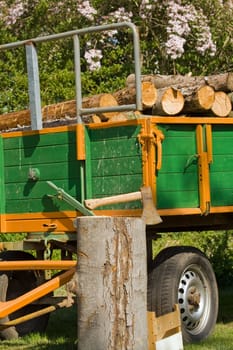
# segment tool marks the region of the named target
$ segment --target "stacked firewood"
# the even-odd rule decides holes
[[[152,108],[152,115],[168,115],[172,116],[181,114],[192,115],[202,114],[207,116],[210,115],[218,117],[228,117],[232,110],[233,93],[233,73],[223,73],[223,74],[207,76],[206,77],[185,75],[148,75],[142,76],[142,82],[151,82],[156,89],[157,93],[157,98]],[[133,74],[128,76],[126,84],[129,88],[135,85],[135,77]]]
[[[102,122],[128,120],[140,116],[140,113],[147,115],[160,116],[196,116],[233,117],[232,104],[233,106],[233,72],[207,76],[206,77],[185,75],[145,75],[141,77],[142,105],[142,111],[130,112],[102,112],[97,114],[84,117],[84,122]],[[111,94],[105,93],[95,95],[83,98],[82,103],[82,108],[107,107],[122,105],[134,104],[136,99],[135,74],[127,76],[125,88],[119,90]],[[42,118],[44,123],[51,122],[59,120],[74,121],[76,117],[76,101],[72,100],[61,103],[49,105],[42,108]],[[21,126],[26,126],[30,125],[30,110],[25,110],[21,111],[0,115],[0,130],[7,130]]]

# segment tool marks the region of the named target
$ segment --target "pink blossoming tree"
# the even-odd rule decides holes
[[[178,73],[207,74],[233,70],[233,29],[232,25],[233,5],[233,0],[196,0],[192,1],[184,0],[136,0],[132,1],[120,0],[116,2],[103,0],[69,0],[65,1],[45,0],[7,0],[0,2],[0,39],[2,43],[55,33],[94,25],[126,21],[134,22],[139,28],[141,40],[142,60],[142,67],[143,73],[159,73],[163,74]],[[100,92],[107,89],[109,91],[124,84],[125,77],[132,71],[132,45],[126,33],[114,30],[96,35],[86,35],[82,41],[82,76],[84,93]],[[73,71],[71,41],[61,43],[49,43],[41,47],[39,53],[41,61],[41,80],[42,86],[46,84],[46,88],[42,95],[44,103],[48,103],[73,97]],[[24,66],[22,56],[18,55],[18,59],[11,57],[7,62],[2,52],[1,68],[12,72],[10,80],[2,73],[2,84],[6,87],[0,95],[0,108],[7,106],[12,109],[9,99],[13,98],[12,85],[19,86],[24,84],[23,74]],[[19,92],[19,108],[27,104],[27,100],[20,98]],[[14,72],[14,64],[22,69],[19,73]]]

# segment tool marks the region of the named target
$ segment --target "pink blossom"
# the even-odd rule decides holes
[[[79,1],[78,6],[77,4],[77,9],[80,14],[85,17],[89,20],[94,20],[94,15],[98,14],[97,13],[96,9],[89,4],[91,3],[87,0],[85,1]]]
[[[108,17],[113,19],[114,21],[121,22],[125,22],[123,21],[130,22],[131,20],[131,19],[133,16],[132,12],[127,12],[124,7],[121,7],[116,10],[116,11],[109,13]]]
[[[22,16],[27,9],[27,3],[28,2],[24,1],[17,0],[9,7],[8,8],[4,1],[1,1],[0,5],[4,12],[5,12],[1,19],[2,19],[6,26],[9,26],[16,23],[18,19]]]
[[[175,34],[171,34],[169,37],[169,39],[166,43],[165,45],[167,54],[173,59],[175,59],[181,57],[184,52],[184,45],[186,41],[185,39]]]
[[[184,45],[190,37],[192,42],[195,42],[195,48],[199,53],[204,54],[208,51],[210,55],[214,55],[216,51],[216,47],[212,40],[211,34],[207,19],[204,15],[201,9],[196,9],[192,4],[188,5],[182,5],[181,0],[168,0],[166,12],[168,17],[168,23],[167,30],[168,38],[165,44],[166,51],[169,56],[173,59],[181,57],[184,52]]]
[[[146,19],[152,15],[153,6],[150,2],[150,0],[142,0],[139,8],[139,13],[142,19]]]
[[[89,66],[89,69],[92,71],[99,69],[101,67],[101,63],[100,61],[103,56],[101,50],[95,49],[87,49],[84,56]]]

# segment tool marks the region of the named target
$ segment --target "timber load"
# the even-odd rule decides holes
[[[95,115],[83,116],[84,123],[95,122],[93,123],[113,121],[119,121],[137,118],[141,114],[155,116],[202,116],[207,117],[211,116],[223,118],[228,117],[233,117],[233,72],[229,72],[216,75],[207,76],[173,75],[142,75],[141,80],[142,102],[142,111],[130,112],[102,112]],[[127,76],[125,88],[119,90],[112,93],[105,93],[84,97],[82,101],[82,108],[106,107],[131,104],[136,102],[135,74]],[[74,123],[76,119],[76,100],[71,100],[60,103],[49,105],[42,108],[42,119],[44,124],[53,122]],[[11,130],[15,128],[26,127],[30,125],[30,111],[29,110],[18,111],[0,115],[0,130],[4,131]]]
[[[205,76],[175,75],[145,75],[141,77],[142,82],[149,82],[153,84],[157,91],[158,98],[152,109],[153,115],[177,115],[181,114],[190,115],[202,114],[206,116],[226,117],[232,114],[233,92],[233,72],[229,72],[216,75]],[[127,77],[126,84],[128,88],[135,86],[135,77],[133,73]]]

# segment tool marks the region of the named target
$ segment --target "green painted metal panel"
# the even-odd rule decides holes
[[[156,181],[157,185],[157,207],[161,209],[170,208],[194,208],[199,206],[198,175],[197,163],[196,152],[197,154],[196,145],[196,127],[193,125],[160,125],[159,127],[165,137],[162,144],[162,167],[157,173],[157,177]]]
[[[20,182],[8,184],[5,185],[5,193],[7,200],[12,200],[14,199],[19,200],[28,198],[29,199],[33,199],[40,198],[48,193],[52,193],[54,192],[48,185],[46,181],[42,180],[36,181],[28,180],[27,182],[23,183],[18,183]],[[57,186],[62,188],[66,191],[71,195],[75,197],[78,195],[75,184],[74,182],[73,185],[70,185],[68,179],[64,179],[62,180],[56,180],[56,184]]]
[[[141,157],[136,156],[138,157],[123,157],[123,159],[119,158],[107,159],[96,159],[92,161],[92,169],[94,174],[98,174],[98,176],[104,176],[125,175],[134,175],[135,173],[135,169],[140,169],[141,165]]]
[[[179,174],[184,172],[187,173],[193,173],[194,169],[195,168],[191,165],[197,166],[197,158],[194,153],[190,156],[186,154],[173,154],[175,155],[166,154],[166,157],[163,153],[162,166],[158,173],[158,176],[164,173],[177,173]]]
[[[46,195],[44,195],[40,197],[42,198],[31,199],[27,198],[25,199],[15,200],[11,200],[6,202],[6,213],[14,213],[16,214],[27,213],[48,212],[46,213],[68,210],[73,210],[74,208],[62,201],[55,198],[50,198]],[[53,192],[48,190],[48,191],[44,193],[51,193]]]
[[[76,183],[77,175],[79,171],[79,164],[76,160],[72,160],[68,161],[63,159],[61,162],[45,163],[38,163],[28,164],[20,166],[20,168],[16,170],[16,166],[5,167],[5,177],[7,180],[7,184],[15,183],[17,175],[17,183],[25,183],[28,179],[29,169],[35,165],[36,165],[40,172],[41,176],[44,181],[52,179],[55,181],[67,178],[69,177],[70,183]]]
[[[0,137],[0,213],[5,213],[5,195],[4,178],[4,162],[3,145],[3,140],[1,136]]]
[[[73,131],[65,131],[57,133],[36,134],[5,138],[3,139],[4,155],[5,162],[4,167],[4,179],[6,198],[5,197],[6,213],[22,213],[47,212],[73,209],[63,201],[53,200],[46,195],[51,194],[55,194],[52,189],[48,186],[47,181],[52,181],[59,187],[63,188],[65,191],[79,200],[80,198],[80,162],[76,160],[76,133]],[[39,169],[40,177],[38,181],[34,181],[28,177],[30,168],[35,168]]]
[[[133,175],[125,175],[119,176],[119,175],[107,177],[94,177],[93,180],[93,191],[95,194],[95,198],[114,195],[124,193],[139,191],[141,186],[142,186],[142,178],[140,174],[135,174]]]
[[[29,149],[38,147],[38,146],[42,147],[43,146],[53,146],[61,144],[65,144],[74,143],[76,142],[76,136],[75,132],[55,132],[53,133],[51,128],[51,132],[47,133],[41,134],[40,133],[31,135],[26,135],[15,137],[4,138],[4,148],[5,150],[10,149],[16,149],[19,147],[25,149],[29,148]]]
[[[22,148],[7,150],[4,152],[5,156],[5,166],[14,166],[20,167],[22,161],[24,165],[28,164],[29,165],[35,162],[38,164],[51,164],[51,160],[54,162],[60,162],[65,160],[63,159],[69,159],[74,160],[76,157],[76,151],[75,146],[71,144],[69,148],[66,143],[62,145],[48,146],[41,146],[43,147],[38,146],[34,148],[28,149],[24,149],[22,144]]]
[[[211,206],[224,206],[233,205],[233,125],[213,125],[212,128],[213,159],[213,163],[211,163],[210,168],[210,175],[211,197]]]
[[[131,126],[122,126],[104,129],[92,129],[88,130],[88,138],[87,151],[89,156],[87,160],[86,169],[87,181],[90,185],[87,193],[89,198],[99,198],[107,196],[111,196],[124,193],[139,191],[142,184],[142,165],[141,146],[138,140],[138,135],[140,131],[140,126],[136,125]],[[141,203],[137,202],[131,203],[123,203],[118,205],[105,207],[114,209],[119,208],[136,208],[141,207]]]

